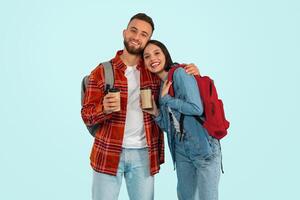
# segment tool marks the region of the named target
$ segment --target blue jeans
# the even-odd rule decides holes
[[[117,200],[118,198],[123,176],[124,176],[126,183],[128,195],[131,200],[154,200],[154,177],[150,175],[149,163],[148,148],[136,149],[123,149],[121,155],[117,173],[116,177],[114,176],[94,171],[93,175],[92,196],[92,200]]]
[[[194,141],[198,141],[193,137],[197,137],[197,135],[186,135],[182,141],[179,141],[179,134],[176,134],[175,139],[175,157],[177,176],[178,181],[177,188],[177,194],[179,200],[218,200],[218,185],[220,177],[221,161],[221,152],[220,145],[219,141],[209,136],[208,137],[209,142],[213,152],[211,156],[204,158],[198,153],[199,144]]]

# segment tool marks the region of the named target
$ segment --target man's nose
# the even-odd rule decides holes
[[[135,34],[133,38],[135,38],[133,39],[139,42],[140,40],[140,34]]]

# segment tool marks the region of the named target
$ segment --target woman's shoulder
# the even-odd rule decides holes
[[[177,68],[174,72],[173,77],[173,79],[178,80],[193,78],[193,76],[186,73],[185,69],[182,67]]]

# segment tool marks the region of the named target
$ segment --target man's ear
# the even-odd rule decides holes
[[[126,30],[128,29],[124,29],[123,32],[123,38],[125,38]]]

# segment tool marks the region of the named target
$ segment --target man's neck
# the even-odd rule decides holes
[[[124,48],[123,53],[120,57],[124,64],[128,66],[134,66],[138,64],[141,58],[141,55],[137,55],[131,54],[125,49]]]

